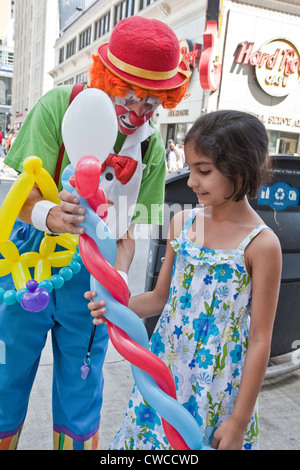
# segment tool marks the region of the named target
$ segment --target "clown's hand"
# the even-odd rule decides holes
[[[65,190],[60,192],[59,196],[61,200],[61,204],[51,209],[48,216],[47,221],[47,225],[51,231],[64,233],[65,232],[79,235],[84,233],[84,228],[78,225],[85,221],[84,213],[85,215],[85,209],[79,205],[79,199],[73,194]]]
[[[66,190],[62,190],[59,195],[61,202],[59,206],[54,207],[51,209],[47,218],[47,225],[52,232],[67,233],[75,234],[79,235],[84,233],[84,229],[81,225],[85,220],[85,211],[84,207],[80,206],[78,197]],[[108,200],[109,206],[114,204],[112,200]]]

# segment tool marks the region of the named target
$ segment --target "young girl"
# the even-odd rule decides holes
[[[268,141],[265,129],[261,122],[252,115],[235,111],[219,111],[200,116],[185,138],[185,153],[190,172],[188,185],[196,194],[202,208],[176,214],[172,220],[163,264],[154,290],[130,298],[129,308],[144,318],[163,313],[151,339],[151,350],[167,363],[174,377],[179,402],[190,411],[203,431],[204,443],[218,449],[258,449],[258,420],[256,402],[268,363],[272,331],[280,284],[281,270],[281,249],[278,239],[251,207],[247,199],[255,197],[259,188],[270,174],[270,160],[268,156]],[[148,405],[135,386],[128,408],[124,424],[111,445],[111,449],[169,449],[160,418]],[[102,315],[106,312],[104,300],[88,304],[96,325],[106,321]],[[90,291],[85,297],[91,300],[95,293]]]

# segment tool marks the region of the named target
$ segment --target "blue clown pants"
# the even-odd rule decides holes
[[[102,368],[108,344],[108,334],[106,326],[97,326],[90,356],[91,362],[90,371],[85,381],[81,377],[80,370],[87,352],[92,328],[92,319],[83,293],[89,289],[89,273],[83,265],[81,271],[64,284],[62,288],[52,290],[50,303],[43,311],[36,313],[25,311],[19,303],[9,306],[4,303],[0,304],[0,342],[5,345],[5,364],[0,363],[0,449],[9,447],[19,434],[25,419],[30,394],[39,363],[41,353],[44,347],[49,329],[52,333],[53,357],[53,391],[52,395],[53,413],[54,449],[92,449],[97,448],[100,413],[102,403],[103,381]],[[21,253],[38,250],[40,242],[44,235],[32,227],[17,220],[11,238]],[[15,289],[10,275],[0,278],[0,286],[6,289]]]

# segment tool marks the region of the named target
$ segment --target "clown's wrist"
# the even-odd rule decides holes
[[[31,221],[33,226],[37,229],[44,232],[48,232],[52,233],[47,226],[46,223],[47,218],[50,211],[53,207],[57,206],[57,204],[47,200],[41,200],[34,205],[31,215]]]
[[[117,270],[117,271],[126,283],[128,287],[128,275],[123,271]]]

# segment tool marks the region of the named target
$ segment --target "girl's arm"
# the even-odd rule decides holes
[[[214,435],[212,446],[221,449],[241,449],[245,430],[251,418],[256,401],[263,382],[270,355],[270,351],[273,325],[275,317],[280,286],[282,260],[280,243],[274,233],[265,229],[260,235],[254,239],[246,250],[246,254],[252,273],[252,302],[248,349],[246,355],[240,386],[235,406],[230,417],[220,425]]]
[[[156,285],[153,291],[146,292],[132,297],[130,298],[128,307],[133,311],[141,318],[145,318],[160,315],[168,299],[175,253],[170,243],[170,241],[177,237],[180,232],[187,214],[181,211],[173,217],[170,223],[168,239],[166,245],[165,259],[160,270]],[[106,313],[105,302],[102,300],[94,302],[92,300],[96,293],[90,291],[85,293],[85,298],[91,301],[87,306],[91,310],[91,314],[94,318],[93,323],[97,325],[106,322],[102,315]]]

